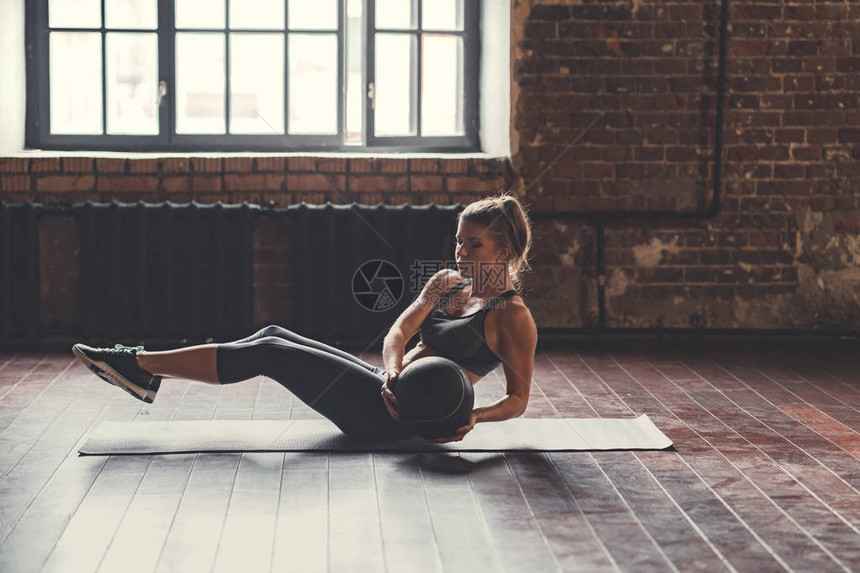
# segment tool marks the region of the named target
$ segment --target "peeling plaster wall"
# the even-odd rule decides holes
[[[786,308],[786,312],[792,312],[798,320],[812,325],[816,324],[839,326],[844,323],[860,324],[860,235],[857,230],[860,225],[860,210],[844,212],[817,212],[804,208],[800,217],[795,256],[798,272],[798,287],[796,309]]]

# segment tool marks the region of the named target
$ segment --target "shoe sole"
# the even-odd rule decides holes
[[[143,388],[133,383],[111,367],[107,363],[100,361],[96,361],[87,356],[84,351],[78,348],[78,345],[74,345],[72,349],[74,354],[95,374],[107,382],[124,390],[136,398],[146,403],[152,403],[155,398],[155,392]]]

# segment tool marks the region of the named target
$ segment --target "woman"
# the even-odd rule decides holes
[[[367,363],[343,351],[276,326],[267,327],[247,338],[230,343],[201,345],[175,350],[150,352],[118,345],[112,349],[95,349],[77,343],[72,350],[95,374],[146,402],[153,402],[163,377],[181,378],[215,384],[230,384],[263,375],[275,380],[350,436],[369,439],[403,439],[412,435],[398,423],[397,400],[393,392],[399,373],[410,363],[426,356],[443,356],[459,363],[474,384],[502,362],[508,390],[504,398],[488,406],[475,408],[468,424],[449,437],[437,442],[459,441],[479,422],[498,421],[518,416],[527,408],[537,336],[534,320],[514,287],[520,285],[520,274],[528,268],[527,258],[531,243],[530,222],[520,202],[511,195],[499,195],[471,203],[459,214],[455,253],[458,269],[441,269],[427,282],[418,298],[397,318],[384,339],[383,352],[384,370]],[[419,330],[422,340],[407,353],[405,345]]]

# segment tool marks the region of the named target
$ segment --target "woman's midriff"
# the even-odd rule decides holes
[[[411,362],[420,358],[431,356],[441,356],[440,354],[430,347],[425,345],[423,341],[419,341],[417,345],[404,355],[403,361],[402,363],[404,368]],[[472,384],[474,384],[483,377],[482,376],[465,369],[463,369],[469,377]]]

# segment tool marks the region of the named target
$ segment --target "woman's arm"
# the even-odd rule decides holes
[[[527,407],[534,367],[534,358],[537,340],[537,330],[533,319],[527,307],[520,306],[506,316],[500,317],[499,332],[499,347],[498,352],[502,362],[506,380],[506,396],[487,406],[475,408],[469,424],[459,429],[453,437],[435,441],[442,443],[461,440],[477,423],[507,420],[521,415]]]
[[[387,376],[381,392],[383,399],[390,414],[396,421],[400,418],[397,412],[398,402],[392,390],[396,379],[403,367],[402,363],[405,352],[405,346],[408,341],[418,330],[421,324],[432,310],[438,300],[448,289],[451,282],[458,276],[452,269],[443,269],[438,272],[429,280],[420,294],[401,314],[390,328],[384,339],[382,355]]]
[[[399,373],[402,368],[402,362],[405,352],[405,346],[407,342],[405,334],[398,328],[392,327],[384,338],[383,345],[382,356],[385,370],[389,372],[394,371]]]

